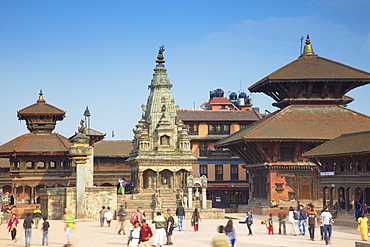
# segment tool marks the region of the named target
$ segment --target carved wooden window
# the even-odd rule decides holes
[[[49,169],[56,169],[56,162],[54,161],[50,161],[49,165]]]
[[[26,162],[26,169],[34,169],[34,162],[30,161]]]
[[[44,161],[38,161],[37,164],[37,169],[45,169],[46,167],[46,166]]]
[[[20,167],[20,162],[18,161],[13,161],[13,167],[11,168],[15,169],[19,169]]]

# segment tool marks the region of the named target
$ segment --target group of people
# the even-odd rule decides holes
[[[164,213],[158,211],[152,221],[154,225],[155,229],[152,230],[148,223],[142,208],[143,207],[138,207],[135,213],[132,214],[129,219],[131,225],[128,236],[127,246],[134,247],[145,247],[154,246],[173,245],[173,235],[174,229],[178,227],[179,232],[183,230],[183,221],[185,218],[185,209],[180,202],[176,210],[174,215],[169,207]],[[117,212],[117,218],[119,222],[119,227],[118,234],[126,235],[126,232],[124,228],[124,223],[127,218],[127,214],[122,204],[121,207]],[[191,223],[195,232],[199,231],[199,223],[201,222],[201,218],[197,208],[192,212]],[[106,213],[110,211],[103,206],[99,213],[100,213],[100,223],[103,227],[106,219]],[[154,241],[152,245],[150,245],[150,240],[154,235]],[[235,230],[231,226],[230,231],[235,233]]]
[[[42,217],[41,211],[38,205],[36,208],[33,212],[34,213],[28,213],[26,214],[27,218],[23,220],[23,226],[25,233],[25,247],[30,246],[30,245],[32,238],[32,226],[34,225],[37,230],[40,220],[42,220],[42,225],[41,229],[42,233],[42,243],[43,247],[44,245],[48,246],[48,233],[50,226],[49,221],[48,223],[47,217]],[[16,214],[11,212],[11,217],[8,222],[7,227],[9,233],[10,233],[12,241],[16,242],[17,229],[20,222],[16,215]]]
[[[119,179],[118,180],[118,187],[117,194],[121,195],[127,193],[131,193],[133,190],[133,183],[131,180],[128,184],[123,177]]]
[[[299,231],[300,235],[304,235],[308,232],[310,236],[310,240],[313,241],[315,240],[315,230],[320,222],[321,241],[323,239],[328,246],[332,232],[332,226],[333,222],[331,213],[329,212],[328,208],[324,208],[319,216],[316,210],[312,204],[307,205],[306,210],[298,201],[297,208],[290,207],[288,214],[285,211],[281,206],[280,210],[277,215],[279,223],[279,233],[277,234],[282,234],[286,235],[286,219],[291,226],[291,233],[293,236],[297,236],[297,226]],[[269,218],[261,223],[265,224],[269,235],[274,233],[273,218],[274,214],[269,214]]]
[[[39,206],[36,206],[35,210],[33,210],[33,213],[27,213],[22,225],[25,233],[25,246],[27,247],[31,246],[32,236],[32,231],[33,225],[37,230],[41,220],[42,224],[41,225],[42,237],[42,246],[49,246],[49,232],[50,224],[46,216],[43,216]],[[75,220],[74,216],[69,209],[65,209],[64,221],[66,225],[65,229],[68,243],[70,243],[71,233],[74,229]],[[17,242],[17,234],[18,226],[20,222],[15,213],[11,212],[11,217],[8,222],[7,227],[9,233],[13,242]]]

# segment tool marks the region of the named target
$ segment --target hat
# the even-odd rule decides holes
[[[142,223],[146,223],[146,219],[142,219],[141,221]]]
[[[124,205],[120,205],[121,208],[125,206]]]
[[[170,209],[169,207],[167,210],[168,212],[172,210]]]

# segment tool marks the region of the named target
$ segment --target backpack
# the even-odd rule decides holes
[[[133,224],[136,220],[137,222],[137,217],[138,219],[137,214],[136,212],[132,214],[130,218],[130,223]]]
[[[178,217],[177,216],[173,216],[174,221],[174,225],[173,225],[175,228],[178,227]]]
[[[294,220],[298,220],[298,216],[297,211],[296,213],[294,210],[293,215]]]

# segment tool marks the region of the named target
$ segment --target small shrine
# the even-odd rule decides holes
[[[205,175],[200,176],[199,172],[197,170],[194,175],[194,176],[190,175],[189,177],[188,175],[187,181],[188,199],[184,201],[183,199],[183,203],[184,207],[189,208],[196,208],[207,209],[207,198],[206,194],[207,184],[207,179]],[[185,199],[186,197],[182,198]]]

